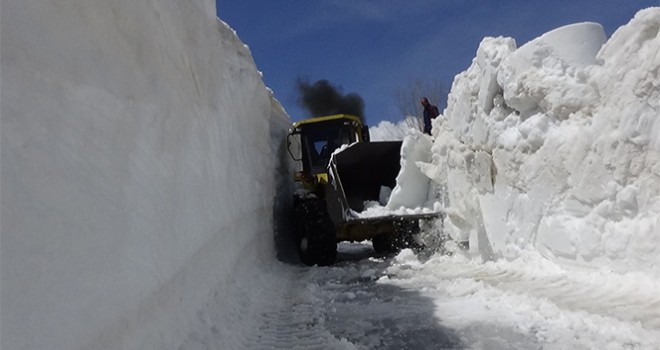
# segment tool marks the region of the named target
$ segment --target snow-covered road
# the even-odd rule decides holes
[[[259,326],[246,341],[246,348],[279,349],[655,349],[660,342],[660,297],[655,293],[660,285],[639,275],[618,275],[608,271],[558,266],[538,255],[529,254],[515,261],[482,262],[468,259],[460,254],[425,257],[406,250],[394,257],[376,256],[368,243],[341,243],[339,249],[339,262],[331,267],[308,267],[286,264],[276,266],[284,280],[273,287],[270,305],[260,316]]]

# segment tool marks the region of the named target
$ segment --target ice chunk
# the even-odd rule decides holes
[[[404,139],[401,150],[401,170],[396,180],[396,186],[393,190],[386,207],[393,210],[402,207],[411,208],[422,207],[427,202],[429,183],[430,179],[421,172],[418,162],[431,163],[431,151],[432,142],[429,136],[419,133],[407,135]]]

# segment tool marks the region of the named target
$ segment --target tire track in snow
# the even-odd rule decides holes
[[[319,300],[314,297],[312,291],[313,286],[306,283],[306,268],[300,267],[290,280],[287,289],[278,302],[272,309],[264,311],[259,317],[258,326],[246,343],[246,349],[260,349],[267,350],[286,349],[309,350],[342,349],[355,349],[349,342],[335,338],[325,327],[325,317]]]
[[[305,277],[308,284],[312,286],[311,291],[324,311],[325,328],[337,338],[346,339],[353,348],[366,350],[423,349],[466,349],[461,336],[451,329],[441,324],[434,314],[433,300],[422,296],[418,291],[377,282],[390,264],[390,258],[382,256],[375,257],[371,245],[344,242],[338,246],[338,263],[330,267],[322,268],[312,268]]]
[[[370,245],[354,244],[340,244],[338,263],[330,267],[305,267],[288,265],[292,271],[286,278],[290,283],[279,291],[272,294],[277,304],[262,312],[253,333],[245,344],[245,349],[332,349],[341,350],[362,349],[366,350],[413,349],[464,349],[460,336],[452,330],[439,324],[433,313],[433,300],[423,297],[416,291],[378,283],[378,279],[389,264],[389,259],[366,259],[374,253]]]

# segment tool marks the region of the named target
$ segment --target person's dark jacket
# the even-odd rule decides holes
[[[424,132],[430,135],[431,134],[432,124],[431,124],[433,119],[434,119],[439,115],[439,111],[437,107],[429,103],[424,107],[423,115],[424,123]]]

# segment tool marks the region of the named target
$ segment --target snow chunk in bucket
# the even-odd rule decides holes
[[[430,180],[420,169],[417,163],[431,163],[431,151],[432,142],[431,138],[420,133],[406,135],[401,150],[401,169],[396,179],[396,185],[391,194],[386,207],[391,210],[395,210],[402,207],[407,208],[414,208],[423,207],[427,201]]]

